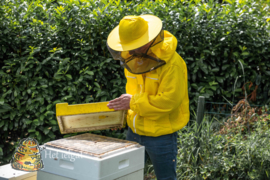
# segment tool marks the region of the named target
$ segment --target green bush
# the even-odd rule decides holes
[[[125,80],[123,71],[118,62],[112,59],[106,47],[106,40],[109,33],[118,23],[123,16],[128,15],[153,14],[160,17],[164,24],[164,28],[174,34],[178,40],[178,46],[177,51],[187,63],[189,74],[189,93],[191,110],[195,110],[197,97],[202,94],[210,101],[224,101],[223,97],[228,99],[239,98],[243,95],[241,88],[244,83],[250,81],[258,85],[257,96],[257,103],[262,104],[266,103],[270,93],[268,79],[270,75],[270,66],[267,62],[270,56],[269,49],[269,6],[243,0],[239,3],[230,1],[221,4],[211,1],[204,3],[198,0],[189,2],[185,0],[177,1],[131,1],[57,0],[38,0],[34,1],[26,0],[6,0],[0,2],[0,90],[0,162],[9,162],[18,138],[35,137],[42,144],[48,141],[63,137],[60,133],[55,116],[55,104],[62,102],[73,104],[108,101],[120,95],[125,92]],[[93,132],[123,138],[122,131],[118,131],[113,135],[111,131]],[[244,77],[241,67],[241,63],[244,67]]]

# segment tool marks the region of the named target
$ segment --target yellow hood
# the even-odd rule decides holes
[[[177,40],[174,35],[173,35],[169,32],[165,30],[164,31],[164,41],[162,43],[158,44],[150,49],[158,58],[167,62],[171,59],[175,52],[177,47]]]

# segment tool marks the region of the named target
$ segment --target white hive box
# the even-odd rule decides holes
[[[11,167],[11,164],[7,164],[7,165],[0,166],[0,180],[36,180],[37,178],[37,172],[28,172],[24,171],[16,170]]]
[[[37,176],[37,180],[68,180],[72,179],[81,180],[143,180],[144,156],[144,147],[134,142],[107,137],[87,133],[54,141],[52,141],[45,144],[45,149],[41,152],[44,168],[38,171]]]

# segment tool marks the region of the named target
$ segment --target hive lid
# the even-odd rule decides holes
[[[82,104],[68,105],[68,103],[62,103],[56,104],[56,115],[60,131],[63,134],[89,131],[96,130],[101,130],[113,128],[121,128],[125,127],[126,123],[126,111],[115,111],[107,107],[108,102],[99,102],[97,103],[90,103]]]
[[[124,149],[136,148],[141,147],[138,143],[130,141],[109,137],[87,133],[79,135],[70,137],[57,140],[49,142],[45,144],[45,147],[50,147],[64,150],[77,153],[100,158],[116,153],[123,150]]]

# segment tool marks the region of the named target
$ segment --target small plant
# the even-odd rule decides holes
[[[262,112],[262,108],[252,108],[247,101],[248,100],[243,99],[238,102],[232,109],[231,116],[224,124],[221,128],[219,132],[221,134],[234,134],[232,135],[239,133],[243,134],[247,134],[248,132],[256,130],[257,123],[260,121],[267,122],[266,125],[270,126],[269,125],[270,120],[269,115],[266,111]]]

